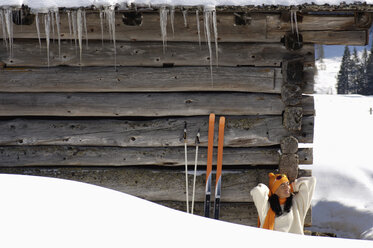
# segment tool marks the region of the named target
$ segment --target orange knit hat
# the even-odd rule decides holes
[[[269,178],[269,183],[270,195],[274,194],[279,187],[282,183],[289,182],[289,181],[286,175],[284,174],[278,174],[270,173],[268,174]]]

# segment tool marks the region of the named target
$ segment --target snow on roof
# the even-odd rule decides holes
[[[60,7],[71,8],[98,6],[125,5],[129,5],[133,4],[140,5],[153,5],[151,6],[162,5],[187,6],[255,6],[270,5],[293,6],[306,4],[323,5],[327,4],[331,5],[352,4],[356,5],[373,4],[373,0],[360,1],[348,0],[344,1],[338,0],[314,0],[311,2],[307,0],[232,0],[0,0],[0,7],[26,5],[32,9],[56,8]]]

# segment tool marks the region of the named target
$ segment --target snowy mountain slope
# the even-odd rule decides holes
[[[317,94],[337,94],[336,86],[337,84],[337,76],[340,69],[340,66],[342,57],[338,57],[328,58],[323,59],[323,63],[318,60],[316,62],[317,72],[314,78],[315,81],[314,90]]]
[[[0,231],[2,235],[0,246],[9,248],[14,247],[91,247],[179,247],[240,247],[258,243],[262,247],[273,247],[274,243],[289,244],[301,244],[304,248],[311,247],[339,246],[350,247],[373,247],[373,242],[369,241],[295,235],[222,222],[177,211],[128,195],[99,187],[81,183],[57,179],[10,175],[0,175],[0,199],[2,203],[0,207]]]
[[[312,230],[336,233],[339,237],[354,238],[366,238],[373,239],[373,159],[371,151],[373,144],[373,114],[369,113],[373,105],[373,97],[368,97],[357,95],[315,95],[315,103],[316,115],[315,119],[314,156],[314,163],[311,167],[318,181],[313,201],[313,225]]]

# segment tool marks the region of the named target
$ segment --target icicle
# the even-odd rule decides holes
[[[212,88],[213,86],[213,80],[212,63],[212,56],[211,39],[210,29],[211,21],[211,11],[205,9],[204,12],[204,18],[205,34],[207,38],[207,42],[209,50],[210,60],[210,71],[212,83]]]
[[[168,11],[165,6],[162,6],[160,9],[160,21],[161,33],[163,45],[163,53],[165,53],[167,44],[167,13]]]
[[[4,14],[6,26],[7,35],[8,39],[9,49],[9,58],[13,58],[13,23],[12,18],[13,20],[12,10],[10,9],[6,9],[5,11],[4,9]]]
[[[173,34],[173,38],[174,36],[174,18],[175,10],[173,5],[170,12],[171,26]]]
[[[217,24],[216,11],[214,11],[216,10],[212,11],[213,21],[213,26],[215,42],[216,58],[216,66],[218,66],[218,39]]]
[[[78,46],[77,41],[77,16],[76,18],[77,14],[76,11],[72,11],[71,15],[72,19],[73,36],[74,38],[75,46],[76,52],[77,50],[77,44]]]
[[[48,13],[44,15],[45,31],[46,40],[47,48],[47,54],[48,68],[50,65],[49,48],[50,46],[50,14]]]
[[[84,9],[83,13],[82,11],[83,15],[84,29],[86,41],[86,49],[88,49],[88,40],[87,27],[86,16],[86,12]]]
[[[82,35],[83,29],[82,24],[83,26],[82,19],[82,13],[81,9],[78,9],[77,14],[77,25],[78,37],[79,49],[80,61],[80,65],[81,67],[82,57]]]
[[[54,22],[55,24],[54,15],[54,11],[52,11],[50,12],[51,18],[52,33],[53,40],[53,44],[55,41],[55,27]]]
[[[58,10],[55,12],[55,16],[57,31],[58,41],[58,45],[59,59],[61,56],[61,42],[60,35],[61,37],[60,32],[60,18]]]
[[[114,56],[115,62],[114,60],[115,67],[116,69],[116,44],[115,27],[115,7],[113,6],[109,6],[111,7],[105,8],[105,13],[109,26],[109,33],[111,36],[113,42],[114,50]]]
[[[69,28],[70,40],[71,45],[72,43],[72,29],[71,16],[71,12],[69,11],[67,11],[68,22]]]
[[[100,18],[101,32],[102,47],[103,47],[104,41],[103,34],[104,34],[103,19],[103,13],[104,13],[101,9],[99,13]]]
[[[3,43],[5,44],[7,51],[8,49],[8,43],[7,39],[6,24],[4,10],[0,10],[0,20],[2,24],[2,29],[3,39]]]
[[[200,11],[196,10],[196,14],[197,28],[198,36],[199,44],[200,50],[201,48],[201,42],[200,27],[199,16],[199,12]]]
[[[40,50],[41,48],[41,43],[40,30],[40,26],[39,17],[38,13],[35,13],[35,21],[38,38],[39,44]]]
[[[183,15],[184,23],[184,27],[187,27],[188,26],[187,21],[187,10],[184,10],[182,11]]]
[[[296,10],[291,10],[291,26],[293,35],[295,33],[296,33],[298,41],[299,43],[299,33],[298,29],[297,20]],[[295,25],[295,29],[294,31],[294,27]]]

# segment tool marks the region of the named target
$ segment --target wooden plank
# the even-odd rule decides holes
[[[304,42],[308,42],[317,44],[330,45],[347,45],[364,46],[368,44],[369,40],[369,30],[363,30],[361,31],[333,31],[311,32],[313,31],[307,32],[302,32]]]
[[[225,202],[221,204],[220,211],[220,220],[238,224],[252,226],[257,227],[258,214],[255,206],[253,202],[245,203],[231,202],[229,203]],[[182,211],[185,211],[186,207],[186,202],[164,201],[162,202],[154,202],[161,205]],[[200,202],[195,202],[194,214],[201,216],[204,216],[204,203]],[[306,216],[305,222],[305,226],[311,226],[312,222],[311,210],[310,208]]]
[[[0,173],[9,174],[19,174],[43,176],[60,178],[84,182],[112,189],[126,193],[145,199],[152,201],[185,201],[185,172],[182,168],[178,170],[163,169],[161,170],[141,168],[125,167],[103,167],[99,168],[95,167],[62,167],[58,168],[34,167],[16,167],[12,168],[6,167],[0,167]],[[266,169],[229,170],[223,168],[222,181],[222,202],[252,202],[252,198],[249,191],[259,183],[268,183],[268,173],[274,170]],[[196,186],[195,201],[200,202],[204,202],[205,186],[205,170],[199,171],[196,178]],[[190,188],[188,192],[192,192],[192,184],[193,176],[190,174],[189,181]],[[300,176],[310,175],[310,171],[304,171],[300,170]],[[213,182],[216,177],[213,174]]]
[[[114,55],[114,47],[111,45],[102,46],[101,41],[91,41],[88,47],[83,47],[82,52],[82,61],[80,61],[79,49],[71,45],[69,41],[63,41],[61,44],[61,56],[59,56],[57,42],[50,46],[49,66],[67,65],[70,66],[115,66],[148,66],[163,67],[164,65],[183,66],[210,66],[210,55],[207,45],[203,44],[201,49],[197,43],[173,42],[168,42],[166,52],[163,51],[163,46],[161,42],[116,42],[116,58]],[[289,51],[280,43],[219,43],[219,66],[272,66],[279,67],[284,58],[291,56],[295,56],[304,57],[305,62],[314,62],[314,50],[313,45],[304,45],[303,48],[297,51]],[[14,42],[13,58],[9,58],[8,52],[5,46],[0,46],[0,61],[4,62],[7,67],[48,67],[48,62],[46,45],[43,42],[41,50],[38,49],[39,45],[37,40],[20,40]],[[213,52],[213,62],[215,65],[215,52]]]
[[[104,119],[78,120],[23,119],[5,120],[0,120],[0,145],[62,145],[85,146],[108,146],[131,147],[156,147],[183,146],[183,134],[184,124],[186,121],[188,132],[190,135],[187,140],[189,146],[194,146],[194,136],[199,128],[201,135],[201,146],[207,147],[208,119],[208,115],[201,117],[164,118],[139,121]],[[282,116],[226,116],[226,129],[224,141],[225,147],[250,147],[279,145],[282,139],[290,135],[288,131],[282,126]],[[303,117],[303,123],[302,130],[292,134],[301,143],[313,143],[313,138],[314,116]],[[215,135],[215,144],[217,144],[217,132]]]
[[[81,68],[73,67],[35,68],[30,68],[6,68],[0,72],[0,91],[3,92],[152,92],[185,91],[234,91],[249,92],[272,93],[280,93],[283,82],[281,68],[261,67],[224,67],[214,68],[212,79],[209,67],[184,67],[162,68],[136,67],[117,67],[117,71],[110,67],[85,67]],[[309,70],[305,70],[305,76],[306,80],[302,86],[303,93],[309,94],[313,94],[313,71]]]
[[[0,116],[104,116],[109,117],[132,116],[159,117],[157,116],[183,116],[207,115],[212,112],[218,115],[281,115],[285,108],[280,95],[274,94],[232,93],[221,92],[217,93],[213,93],[209,92],[205,93],[194,92],[192,93],[0,93]],[[303,115],[312,115],[314,112],[314,104],[312,96],[304,96],[301,105],[303,108]]]
[[[131,147],[127,148],[113,147],[89,147],[67,146],[2,146],[0,149],[0,166],[8,167],[25,166],[126,166],[143,165],[166,166],[181,166],[185,164],[184,157],[184,148],[180,147],[161,147],[145,148]],[[224,150],[224,166],[231,166],[278,165],[280,156],[277,148],[234,148],[226,147]],[[312,149],[306,148],[299,151],[299,157],[300,163],[307,164],[312,164]],[[198,155],[198,166],[206,166],[207,156],[206,158],[207,151],[205,147],[200,147]],[[195,160],[195,147],[188,147],[188,164],[192,166]],[[213,157],[216,158],[216,153]]]
[[[116,71],[111,67],[85,67],[81,68],[73,67],[57,67],[55,68],[7,68],[0,72],[0,92],[158,92],[193,91],[238,91],[247,92],[280,93],[282,85],[282,79],[281,68],[233,67],[221,67],[214,69],[213,78],[211,76],[209,67],[184,67],[162,68],[136,67],[118,67]]]
[[[301,20],[297,22],[297,25],[299,32],[310,31],[344,31],[365,30],[364,28],[360,28],[356,23],[354,15],[325,15],[303,14],[303,13],[297,18],[301,17]],[[291,21],[284,21],[280,19],[280,14],[276,15],[266,15],[267,23],[267,33],[283,31],[284,32],[288,32],[292,30],[292,25]],[[289,16],[290,18],[290,11]]]
[[[291,31],[291,23],[281,20],[280,14],[258,13],[246,13],[248,20],[246,25],[238,25],[235,20],[237,13],[220,13],[217,13],[217,20],[218,38],[220,42],[279,42],[279,37],[283,37],[285,33]],[[140,26],[130,26],[123,23],[122,14],[116,14],[116,39],[119,41],[162,41],[159,17],[159,12],[142,12],[142,22]],[[364,30],[356,24],[354,16],[332,15],[302,15],[302,21],[298,21],[298,29],[302,32],[312,31],[317,38],[319,31],[351,31]],[[167,41],[173,41],[199,42],[196,17],[195,12],[187,12],[185,25],[182,12],[176,10],[174,22],[174,33],[172,30],[170,18],[167,24]],[[104,19],[104,33],[102,37],[100,20],[98,11],[86,11],[88,38],[92,40],[101,40],[103,37],[106,41],[106,45],[111,44],[106,40],[110,40],[108,29]],[[35,23],[31,25],[14,25],[14,38],[38,38]],[[60,27],[61,31],[60,36],[63,39],[68,39],[75,38],[70,34],[67,16],[67,12],[60,12]],[[201,31],[200,37],[202,42],[206,42],[203,26],[204,26],[203,13],[199,13],[199,23]],[[40,23],[40,36],[45,40],[45,31],[44,24]],[[57,32],[49,34],[51,38],[57,39]],[[309,34],[303,42],[312,42],[307,38],[313,38]],[[351,36],[355,43],[359,41],[357,36]],[[324,42],[334,43],[334,39],[330,40],[324,40]],[[85,39],[85,33],[82,38]],[[40,14],[39,18],[43,19]],[[2,32],[0,36],[2,39]]]

